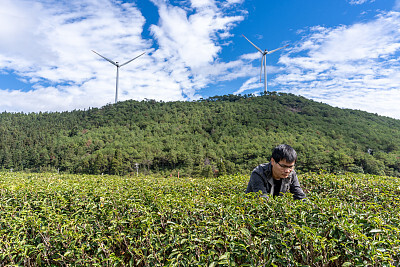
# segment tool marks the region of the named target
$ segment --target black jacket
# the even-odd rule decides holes
[[[274,186],[272,174],[272,167],[271,163],[265,163],[256,167],[251,174],[249,182],[245,193],[253,192],[257,192],[261,191],[262,193],[261,197],[268,197],[268,193],[269,194],[273,195]],[[295,171],[293,170],[287,178],[282,179],[282,182],[280,190],[280,194],[288,192],[292,193],[294,199],[303,199],[307,197],[301,188]]]

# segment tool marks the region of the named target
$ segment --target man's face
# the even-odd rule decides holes
[[[281,180],[279,179],[287,178],[294,168],[295,164],[295,162],[287,162],[286,159],[281,160],[278,162],[276,162],[272,157],[271,159],[272,171],[272,175],[274,179]]]

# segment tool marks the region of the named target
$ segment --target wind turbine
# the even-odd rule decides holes
[[[115,103],[117,103],[118,99],[118,88],[119,72],[119,68],[127,64],[136,59],[146,53],[144,52],[138,56],[122,64],[120,64],[117,62],[115,62],[103,56],[96,52],[97,51],[92,50],[92,52],[93,52],[111,63],[117,67],[116,80],[116,90],[115,99]]]
[[[264,91],[266,94],[267,90],[267,82],[266,65],[266,55],[274,52],[284,48],[288,46],[288,45],[269,51],[266,49],[263,51],[258,47],[254,44],[247,38],[243,35],[243,37],[255,47],[262,55],[261,67],[260,74],[260,83],[261,81],[262,69],[264,66]]]

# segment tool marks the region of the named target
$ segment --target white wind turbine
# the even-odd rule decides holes
[[[138,56],[122,64],[120,64],[117,62],[115,62],[103,56],[96,52],[96,51],[93,50],[91,51],[95,53],[117,67],[116,80],[116,90],[115,99],[115,103],[117,103],[118,99],[118,88],[119,72],[119,68],[127,64],[136,59],[146,53],[144,52]]]
[[[274,52],[284,48],[288,46],[288,45],[269,51],[266,49],[263,51],[258,47],[254,44],[247,38],[243,35],[243,37],[253,45],[262,55],[261,67],[260,74],[260,83],[261,81],[262,69],[264,66],[264,91],[266,94],[267,90],[267,82],[266,65],[266,55]]]

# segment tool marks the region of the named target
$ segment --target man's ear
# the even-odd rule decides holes
[[[275,161],[272,157],[270,161],[272,164],[275,164]]]

